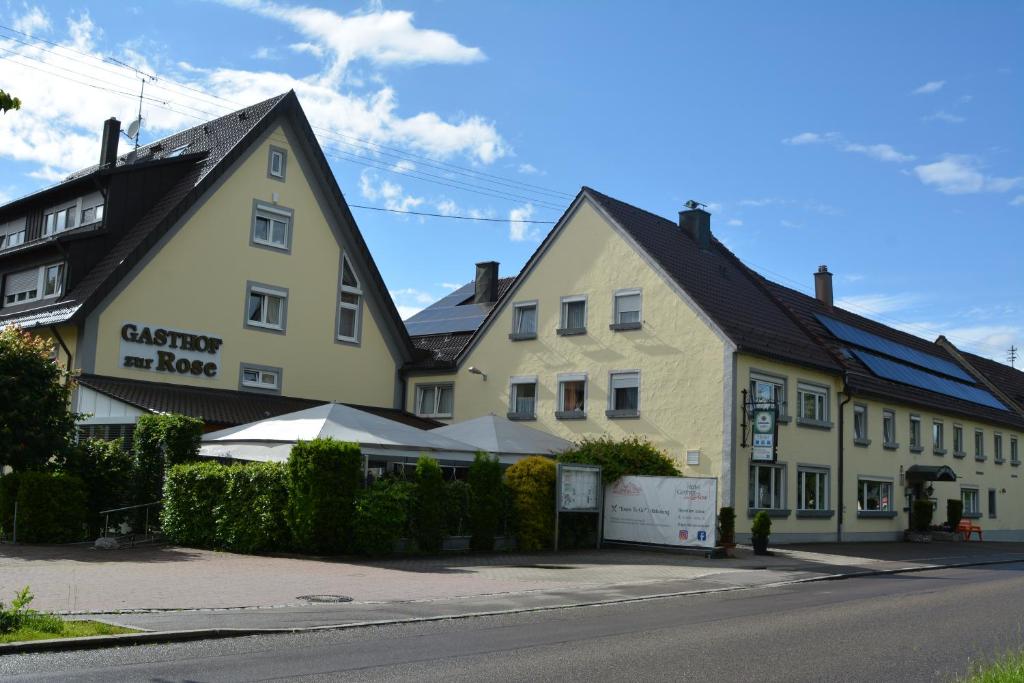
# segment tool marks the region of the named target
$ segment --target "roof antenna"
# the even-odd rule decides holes
[[[143,120],[142,109],[144,97],[144,90],[147,79],[151,82],[156,80],[156,76],[144,72],[134,67],[130,67],[135,71],[140,80],[140,90],[138,116],[128,127],[127,131],[121,133],[134,143],[134,151],[137,153],[139,146],[139,136]]]
[[[1011,368],[1015,368],[1015,362],[1018,356],[1018,350],[1016,346],[1011,345],[1007,352],[1007,358]]]
[[[685,207],[690,210],[701,208],[706,209],[707,204],[695,201],[691,199],[685,202]]]

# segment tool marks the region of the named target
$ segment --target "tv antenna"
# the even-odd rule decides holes
[[[136,74],[140,79],[140,86],[139,105],[137,118],[130,124],[127,130],[122,132],[126,137],[134,143],[134,151],[137,152],[139,145],[139,136],[144,118],[142,112],[145,86],[147,81],[151,82],[156,80],[156,76],[142,71],[134,67],[129,67],[134,70]]]
[[[1007,359],[1012,369],[1015,365],[1015,362],[1018,356],[1018,350],[1016,346],[1011,345],[1007,352]]]

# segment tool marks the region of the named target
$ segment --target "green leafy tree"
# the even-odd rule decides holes
[[[12,110],[19,110],[22,104],[19,98],[15,97],[0,89],[0,112],[6,113]]]
[[[469,520],[471,530],[470,549],[481,551],[490,551],[494,549],[495,541],[501,522],[504,502],[501,466],[497,458],[492,458],[479,451],[469,469],[468,479],[471,491]]]
[[[0,466],[7,465],[16,471],[46,469],[54,458],[59,462],[66,457],[74,442],[76,416],[68,409],[73,379],[62,367],[50,359],[52,341],[34,336],[13,326],[0,328]]]
[[[523,459],[509,467],[505,474],[507,485],[511,489],[514,511],[517,545],[517,549],[525,551],[534,551],[549,548],[553,541],[555,514],[556,465],[552,459],[539,456],[533,456]]]
[[[445,526],[444,504],[445,500],[445,487],[441,469],[436,460],[423,454],[417,461],[415,484],[415,513],[413,517],[414,532],[418,548],[421,552],[436,553],[442,551]]]

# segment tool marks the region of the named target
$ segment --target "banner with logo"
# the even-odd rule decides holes
[[[775,444],[776,430],[776,418],[775,409],[756,408],[753,412],[752,429],[752,449],[751,460],[757,462],[775,462],[776,458]]]
[[[605,489],[604,539],[610,541],[632,542],[674,546],[710,548],[716,546],[717,478],[624,476]]]

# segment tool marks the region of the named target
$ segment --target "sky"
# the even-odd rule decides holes
[[[750,266],[777,282],[813,293],[813,272],[823,263],[834,273],[837,304],[928,339],[944,334],[961,347],[1005,362],[1008,347],[1024,344],[1024,2],[707,3],[685,2],[345,2],[269,0],[144,0],[51,2],[0,0],[0,88],[20,97],[24,109],[0,117],[0,202],[32,192],[97,161],[103,120],[136,118],[141,73],[157,78],[146,83],[142,143],[295,88],[349,204],[490,220],[458,220],[353,208],[353,212],[403,318],[472,279],[476,261],[500,260],[502,276],[517,273],[583,184],[671,219],[689,198],[708,204],[714,234]]]

